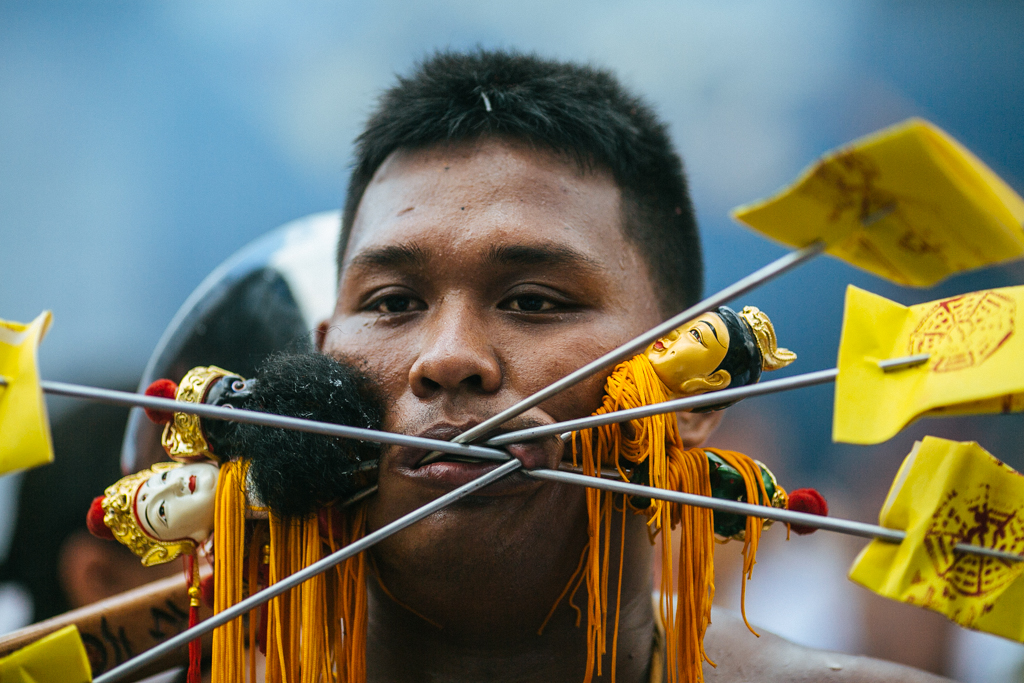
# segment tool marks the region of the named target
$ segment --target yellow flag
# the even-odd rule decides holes
[[[850,579],[885,597],[938,611],[962,626],[1024,642],[1024,563],[952,551],[959,542],[1024,555],[1024,477],[972,442],[956,442],[928,437],[917,443],[900,468],[880,514],[880,525],[905,531],[907,536],[901,544],[873,541],[860,553],[850,571]]]
[[[52,633],[0,660],[0,682],[5,683],[87,683],[92,681],[91,669],[83,643],[77,629],[73,624]]]
[[[798,181],[774,197],[734,209],[733,217],[774,239],[795,248],[804,247],[820,239],[827,243],[827,252],[858,267],[902,285],[928,287],[954,273],[998,263],[1024,256],[1024,200],[989,168],[944,131],[921,119],[911,119],[855,141],[829,154],[805,171]]]
[[[40,386],[37,362],[37,349],[51,322],[51,315],[47,310],[28,325],[0,320],[0,374],[6,385],[0,385],[0,475],[16,470],[33,467],[53,461],[53,454],[45,403]]]
[[[1022,411],[1024,402],[1024,286],[985,290],[918,305],[907,307],[850,285],[847,290],[835,392],[833,437],[834,441],[869,445],[889,439],[914,419],[924,416]],[[928,353],[928,360],[919,365],[885,373],[879,365],[881,361]]]

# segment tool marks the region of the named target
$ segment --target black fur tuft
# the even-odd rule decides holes
[[[380,448],[378,444],[289,430],[239,423],[230,438],[229,453],[250,460],[249,478],[255,493],[263,503],[282,516],[301,516],[310,514],[336,500],[347,497],[376,479],[376,470],[359,466],[371,464],[379,458]],[[310,353],[306,354],[270,356],[257,371],[252,395],[244,407],[253,410],[370,429],[380,429],[383,417],[383,404],[372,381],[361,372],[328,356]]]

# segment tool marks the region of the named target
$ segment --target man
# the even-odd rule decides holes
[[[359,141],[358,159],[349,188],[338,254],[340,275],[336,311],[318,330],[322,352],[359,361],[380,378],[388,403],[387,430],[447,440],[676,313],[701,295],[701,260],[696,226],[680,160],[672,150],[664,125],[606,72],[506,52],[435,55],[385,95]],[[369,681],[582,681],[587,634],[568,599],[561,600],[541,634],[538,630],[574,573],[587,540],[584,494],[580,489],[538,482],[518,473],[386,540],[371,551],[379,581],[371,581],[367,651]],[[886,663],[806,650],[764,633],[758,640],[730,615],[717,613],[705,645],[717,668],[704,667],[708,680],[937,680],[927,675]],[[658,662],[652,592],[652,556],[644,517],[629,515],[624,539],[614,538],[610,547],[624,546],[621,611],[617,631],[617,670],[604,673],[625,682],[647,681]],[[393,447],[382,454],[378,493],[367,507],[371,531],[494,466],[443,461],[416,468],[425,452]],[[605,375],[597,375],[503,425],[508,430],[585,416],[600,404]],[[560,441],[550,439],[509,448],[528,467],[556,467],[564,455]],[[717,413],[680,415],[681,434],[688,445],[701,444],[717,424]],[[618,555],[612,552],[609,586],[617,586]]]

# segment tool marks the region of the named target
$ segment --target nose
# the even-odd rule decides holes
[[[485,332],[486,327],[471,305],[441,304],[426,323],[418,355],[410,369],[409,380],[414,395],[422,399],[429,398],[440,392],[467,391],[473,393],[492,393],[498,391],[502,381],[502,369],[493,347]]]
[[[187,483],[187,479],[181,476],[177,476],[173,478],[173,480],[168,482],[168,487],[173,494],[178,497],[181,497],[188,494]]]

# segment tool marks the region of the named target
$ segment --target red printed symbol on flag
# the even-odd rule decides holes
[[[989,291],[968,294],[940,301],[928,312],[910,336],[909,355],[930,354],[929,368],[934,372],[948,372],[962,370],[980,365],[1012,337],[1015,329],[1016,305],[1013,299],[995,292]]]

